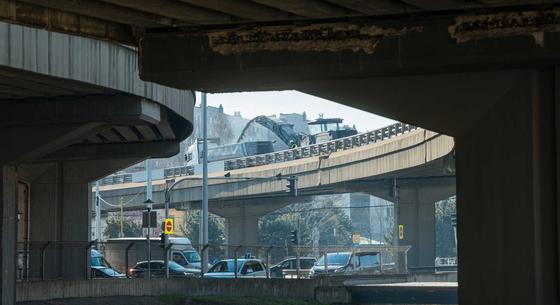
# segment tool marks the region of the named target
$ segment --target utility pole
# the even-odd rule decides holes
[[[202,110],[203,132],[203,187],[202,191],[203,195],[202,206],[202,216],[201,220],[202,226],[202,232],[201,232],[203,240],[201,245],[203,250],[204,248],[205,250],[208,243],[208,157],[208,127],[207,104],[207,94],[204,92],[202,92],[201,105]],[[206,273],[208,265],[208,252],[204,250],[202,254],[201,268],[202,274]]]
[[[150,159],[145,161],[146,165],[146,199],[145,203],[147,204],[148,220],[147,233],[147,249],[148,271],[148,277],[151,281],[151,225],[152,227],[151,220],[151,212],[153,204],[152,197],[152,163]]]
[[[99,188],[99,181],[96,181],[95,200],[95,238],[99,241],[101,240],[100,227],[100,221],[101,223],[100,214],[100,207]]]
[[[120,237],[123,238],[124,236],[124,221],[123,217],[124,211],[123,212],[124,206],[124,198],[122,197],[121,196],[119,201],[120,203]]]

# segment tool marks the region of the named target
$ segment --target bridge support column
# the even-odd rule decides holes
[[[71,181],[69,170],[77,170],[62,163],[56,163],[31,183],[30,218],[30,236],[31,242],[30,265],[30,278],[59,279],[84,279],[86,267],[85,246],[90,238],[90,192],[88,183],[81,181]]]
[[[84,279],[89,271],[89,256],[86,248],[91,238],[91,212],[92,196],[90,182],[119,169],[134,163],[139,159],[126,159],[81,161],[69,161],[45,164],[41,164],[44,168],[42,173],[33,178],[30,182],[30,263],[29,278],[60,279]],[[31,168],[37,165],[25,165],[25,173]]]
[[[259,254],[255,251],[259,251],[254,246],[258,245],[259,228],[258,227],[258,216],[248,215],[244,206],[239,208],[239,213],[226,217],[226,244],[229,245],[226,256],[233,259],[234,255],[234,248],[239,245],[245,246],[239,250],[238,255],[242,257],[245,253],[250,252],[254,255]]]
[[[529,71],[515,83],[501,99],[465,133],[457,137],[457,179],[459,274],[459,304],[557,304],[559,293],[558,209],[559,199],[560,130],[559,71],[551,70]]]
[[[2,232],[0,242],[0,298],[1,304],[11,305],[15,303],[16,287],[15,289],[16,273],[16,261],[17,215],[17,194],[16,196],[17,177],[15,169],[9,166],[0,166],[0,175],[1,179],[0,188],[0,227]]]
[[[398,241],[398,245],[410,245],[411,247],[407,256],[408,267],[433,266],[436,256],[435,207],[435,203],[427,200],[422,194],[422,190],[418,188],[400,190],[398,209],[398,225],[403,225],[403,239]],[[398,228],[394,231],[398,233]]]

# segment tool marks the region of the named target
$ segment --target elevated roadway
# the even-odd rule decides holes
[[[143,79],[182,88],[216,92],[276,89],[294,89],[453,136],[456,142],[460,292],[459,304],[546,304],[559,302],[558,239],[559,172],[558,107],[558,63],[560,59],[559,5],[557,1],[503,0],[459,1],[402,0],[366,1],[332,0],[295,1],[279,0],[237,1],[165,1],[165,5],[156,5],[150,0],[56,1],[24,0],[1,0],[0,18],[5,21],[140,46],[140,74]],[[3,172],[3,181],[11,181],[9,175]],[[519,252],[519,244],[528,246]]]
[[[270,212],[290,204],[310,200],[313,195],[362,192],[385,198],[398,204],[398,222],[406,227],[407,233],[401,244],[413,246],[409,254],[409,266],[433,266],[435,255],[435,219],[434,202],[455,196],[455,183],[453,153],[454,141],[448,136],[417,128],[396,134],[392,137],[353,148],[282,162],[231,170],[212,174],[209,183],[209,211],[227,219],[227,244],[258,245],[258,218]],[[124,183],[100,187],[100,195],[108,202],[127,202],[126,210],[141,210],[145,208],[145,183]],[[199,208],[201,199],[201,177],[197,176],[175,177],[184,180],[171,192],[171,206],[180,209]],[[167,180],[154,180],[153,192],[154,208],[163,208]],[[286,192],[286,181],[277,179],[278,174],[298,177],[298,198],[290,197]],[[119,207],[104,207],[105,211],[118,211]],[[391,195],[395,181],[398,191]]]

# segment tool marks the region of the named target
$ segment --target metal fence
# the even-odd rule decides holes
[[[142,268],[142,262],[148,261],[148,249],[146,241],[141,239],[134,242],[104,243],[94,241],[90,242],[38,242],[18,244],[18,256],[17,265],[18,279],[23,281],[34,280],[48,280],[66,278],[84,278],[88,279],[113,278],[165,277],[164,257],[168,257],[170,264],[170,277],[200,277],[239,278],[306,278],[328,276],[373,276],[387,274],[404,274],[408,272],[406,256],[410,246],[395,247],[371,245],[349,246],[321,246],[317,247],[284,245],[283,246],[247,245],[208,245],[204,247],[197,245],[179,247],[172,243],[167,248],[163,248],[158,241],[152,240],[150,250],[152,268]],[[200,271],[199,253],[208,252],[210,272],[203,275]],[[229,264],[229,272],[211,268],[214,264]],[[246,266],[248,261],[256,264],[248,274]]]

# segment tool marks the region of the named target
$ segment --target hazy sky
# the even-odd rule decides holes
[[[285,113],[301,113],[305,111],[309,120],[317,119],[320,113],[324,114],[324,118],[333,117],[340,117],[344,119],[344,124],[353,125],[361,132],[371,130],[388,125],[394,122],[393,120],[330,101],[296,91],[271,91],[267,92],[226,93],[222,94],[209,94],[207,98],[209,106],[216,106],[223,105],[225,113],[232,114],[236,111],[240,111],[242,116],[249,119],[260,115],[267,115]],[[200,94],[197,92],[197,106],[200,106]]]

